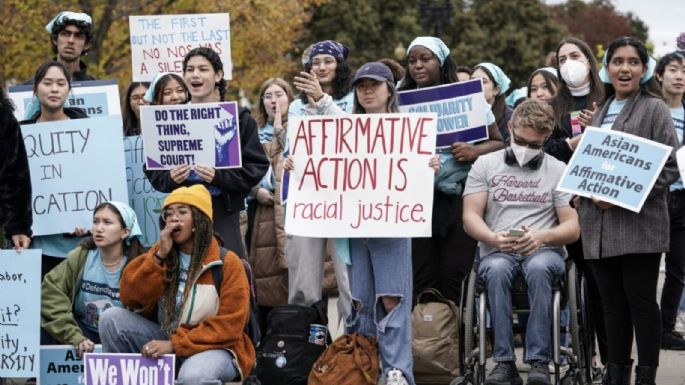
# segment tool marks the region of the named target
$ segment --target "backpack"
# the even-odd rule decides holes
[[[261,383],[272,385],[306,385],[311,370],[314,363],[325,350],[326,346],[309,342],[310,328],[311,324],[327,325],[327,300],[323,299],[311,306],[287,305],[278,306],[272,309],[267,318],[267,328],[260,345],[260,350],[257,355],[257,375]],[[327,333],[326,340],[330,345],[330,334]]]
[[[412,345],[414,376],[417,383],[448,383],[459,375],[459,337],[460,314],[455,304],[446,298],[436,289],[426,289],[417,297],[417,303],[412,312],[412,326],[413,334]],[[432,301],[426,301],[426,297],[432,297]]]
[[[259,346],[261,335],[259,324],[258,308],[256,294],[256,287],[253,273],[251,267],[247,261],[239,257],[245,271],[250,289],[250,314],[248,323],[245,326],[244,331],[248,336],[252,342],[256,351]],[[214,265],[211,269],[214,282],[218,294],[220,290],[223,279],[223,265]],[[223,263],[226,254],[228,253],[228,249],[221,247],[220,255],[220,259]]]

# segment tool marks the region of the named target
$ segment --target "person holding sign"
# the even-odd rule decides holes
[[[25,147],[20,127],[13,113],[14,109],[12,103],[0,86],[0,138],[3,138],[0,142],[0,229],[4,229],[5,236],[12,244],[15,249],[19,250],[28,248],[31,242],[32,211],[31,206],[31,184],[29,168]]]
[[[563,246],[579,239],[578,213],[569,206],[571,195],[557,191],[556,187],[565,167],[564,163],[543,152],[543,145],[552,132],[554,119],[553,109],[547,103],[527,99],[515,109],[509,127],[511,140],[508,148],[480,157],[470,170],[464,193],[464,229],[479,242],[480,263],[477,271],[485,283],[494,337],[493,355],[496,366],[485,381],[485,385],[523,384],[516,368],[512,327],[511,288],[513,277],[521,273],[527,282],[531,308],[527,325],[524,361],[531,364],[527,384],[551,385],[548,365],[552,357],[552,288],[555,277],[563,276],[565,269],[564,258],[566,254]]]
[[[440,152],[441,167],[436,177],[433,204],[432,227],[432,238],[412,238],[413,282],[413,297],[417,298],[420,293],[428,288],[435,288],[447,298],[456,303],[460,302],[462,281],[468,274],[472,266],[476,249],[476,242],[464,230],[461,222],[462,210],[462,188],[472,163],[481,155],[502,148],[501,137],[491,110],[487,111],[487,119],[489,140],[474,144],[458,142],[452,144],[451,153]],[[456,65],[449,55],[449,49],[442,40],[434,37],[417,37],[407,48],[407,72],[398,90],[403,91],[437,86],[457,82]]]
[[[74,346],[79,357],[85,352],[92,352],[95,344],[101,343],[98,331],[99,321],[103,312],[112,307],[123,307],[119,297],[120,277],[124,267],[145,250],[139,239],[142,234],[134,211],[126,204],[114,201],[99,204],[93,212],[92,236],[85,240],[76,248],[55,268],[46,275],[43,281],[41,291],[41,345],[69,344]]]
[[[40,66],[37,70],[34,77],[35,81],[33,88],[35,98],[40,102],[40,109],[28,119],[19,123],[25,125],[43,122],[53,122],[71,119],[79,119],[88,118],[82,109],[74,107],[63,107],[71,89],[71,80],[70,73],[64,65],[55,61],[48,61]],[[76,247],[86,233],[85,228],[77,228],[73,233],[38,236],[32,238],[32,248],[42,250],[43,255],[41,268],[43,277],[66,257],[68,253]]]
[[[591,261],[596,276],[603,305],[608,342],[608,358],[607,373],[609,384],[621,384],[629,381],[632,364],[631,351],[634,331],[639,361],[636,370],[636,384],[655,384],[661,339],[661,321],[656,295],[661,253],[669,249],[669,227],[667,197],[669,185],[677,179],[678,172],[674,152],[671,153],[639,213],[596,199],[578,198],[578,211],[583,239],[584,258]],[[604,58],[600,78],[606,85],[606,98],[601,109],[593,116],[592,125],[608,130],[624,132],[677,148],[677,139],[670,113],[653,78],[655,61],[649,57],[647,49],[638,39],[623,36],[610,44]]]
[[[506,93],[510,86],[511,81],[501,69],[500,67],[492,63],[481,63],[474,67],[471,79],[482,79],[486,101],[491,106],[501,135],[505,142],[509,139],[508,134],[508,122],[511,118],[513,110],[506,102]]]
[[[685,338],[674,330],[678,313],[678,306],[683,293],[685,281],[685,187],[681,179],[671,185],[668,203],[668,207],[670,219],[670,250],[666,255],[665,263],[666,271],[660,304],[662,320],[662,349],[685,350]],[[676,129],[679,147],[683,145],[685,126],[685,60],[685,53],[681,51],[676,51],[663,56],[659,61],[656,67],[656,77],[660,84],[663,96],[670,108],[672,119]]]
[[[244,209],[244,200],[253,187],[258,184],[268,168],[268,163],[258,139],[256,123],[248,110],[243,108],[239,115],[239,135],[241,143],[242,168],[216,170],[213,166],[198,164],[193,166],[183,165],[168,171],[158,171],[146,172],[155,190],[162,192],[170,192],[178,187],[203,184],[210,192],[215,215],[212,219],[215,230],[220,234],[228,249],[245,259],[246,253],[239,223],[240,211]],[[217,53],[210,48],[202,47],[191,50],[185,57],[183,63],[183,75],[189,91],[192,104],[219,102],[224,100],[226,89],[226,82],[223,78],[223,65]]]
[[[141,352],[145,357],[157,358],[165,354],[175,354],[180,361],[180,370],[177,377],[178,384],[200,384],[204,381],[241,382],[249,375],[255,360],[255,350],[244,330],[250,315],[250,291],[244,267],[235,253],[222,248],[212,229],[213,208],[211,195],[203,185],[196,184],[189,187],[181,187],[171,192],[165,200],[160,218],[160,240],[145,254],[134,260],[125,267],[121,280],[120,293],[121,302],[129,309],[111,308],[100,317],[100,335],[104,352],[127,353]],[[213,269],[223,269],[222,283],[214,281]],[[155,316],[159,323],[151,321]]]
[[[125,102],[123,108],[124,132],[124,136],[136,136],[141,134],[140,125],[140,106],[146,104],[144,97],[150,85],[148,82],[134,82],[129,85],[126,93]]]

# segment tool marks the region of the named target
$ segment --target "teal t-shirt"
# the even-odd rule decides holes
[[[179,257],[180,261],[179,266],[180,269],[179,274],[179,281],[177,294],[176,299],[176,313],[179,314],[181,313],[183,302],[183,295],[185,288],[186,282],[188,277],[188,273],[191,256],[188,254],[179,251]]]
[[[683,139],[685,127],[685,107],[681,106],[680,108],[674,108],[670,109],[672,118],[676,131],[679,146],[683,146]],[[678,179],[678,181],[674,182],[670,187],[670,191],[680,190],[685,188],[682,179]]]
[[[75,301],[75,318],[82,324],[94,333],[98,333],[98,329],[99,319],[102,312],[111,307],[123,307],[120,298],[119,289],[120,277],[127,258],[123,257],[115,272],[108,271],[102,263],[99,249],[89,250],[84,268],[82,279],[79,286]]]
[[[66,258],[69,252],[76,248],[82,239],[84,237],[67,237],[62,234],[52,234],[54,235],[33,236],[30,248],[33,249],[41,249],[42,254],[53,257]]]
[[[620,101],[613,100],[609,106],[607,113],[601,123],[601,128],[606,129],[612,129],[613,124],[623,108],[629,99],[625,99]]]

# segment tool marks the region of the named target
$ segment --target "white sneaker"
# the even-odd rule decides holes
[[[560,364],[559,367],[560,376],[562,376],[563,377],[569,369],[569,364]],[[549,371],[551,374],[555,373],[555,367],[554,363],[548,363]]]
[[[408,385],[408,382],[405,377],[403,373],[398,369],[391,369],[387,374],[386,381],[386,385]]]

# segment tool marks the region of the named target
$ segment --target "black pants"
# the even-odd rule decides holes
[[[600,291],[603,306],[608,343],[608,354],[609,362],[620,364],[628,364],[630,360],[634,330],[638,353],[639,365],[646,366],[658,366],[661,337],[661,314],[656,299],[657,282],[658,278],[660,261],[660,253],[651,253],[647,254],[632,254],[591,261],[596,276]]]
[[[225,248],[233,252],[243,259],[248,258],[240,228],[240,211],[228,211],[224,198],[221,196],[212,196],[213,212],[213,223],[214,231],[220,235],[224,243]]]
[[[666,271],[661,300],[661,311],[663,331],[670,331],[674,330],[679,305],[685,285],[685,190],[679,190],[671,193],[669,197],[670,237],[670,252],[666,254],[665,263],[666,267]]]
[[[452,300],[458,306],[460,302],[462,280],[467,277],[473,265],[477,244],[463,229],[462,217],[463,207],[462,200],[459,196],[450,208],[456,219],[447,229],[446,234],[440,235],[433,231],[433,236],[429,238],[412,238],[413,280],[414,301],[421,292],[428,288],[434,288],[441,292],[446,298]]]

